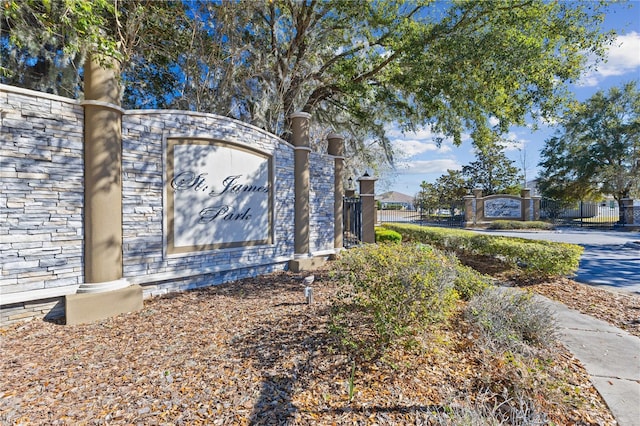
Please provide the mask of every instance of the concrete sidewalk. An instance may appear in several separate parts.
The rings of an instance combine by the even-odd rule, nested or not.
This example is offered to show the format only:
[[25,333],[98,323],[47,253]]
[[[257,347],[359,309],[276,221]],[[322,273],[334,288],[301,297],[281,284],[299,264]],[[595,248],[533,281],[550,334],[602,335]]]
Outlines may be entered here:
[[603,321],[570,309],[563,304],[539,297],[549,304],[555,313],[560,330],[560,340],[574,355],[583,365],[590,376],[593,384],[609,407],[620,426],[640,426],[640,338],[632,335]]

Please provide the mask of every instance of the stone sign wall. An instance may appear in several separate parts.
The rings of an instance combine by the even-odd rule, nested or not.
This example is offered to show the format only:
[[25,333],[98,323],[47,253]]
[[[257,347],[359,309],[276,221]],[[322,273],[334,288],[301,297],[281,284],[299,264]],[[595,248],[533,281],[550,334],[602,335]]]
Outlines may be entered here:
[[[122,118],[122,276],[128,283],[141,285],[145,296],[217,284],[286,268],[294,253],[294,147],[276,136],[248,124],[211,114],[180,111],[124,111]],[[3,142],[0,148],[2,187],[0,197],[0,320],[2,324],[31,316],[59,316],[64,313],[64,297],[75,293],[84,282],[83,246],[84,240],[83,108],[78,101],[8,86],[0,85],[0,107]],[[310,255],[334,253],[334,156],[312,153],[309,173],[310,177]]]
[[487,197],[484,203],[484,214],[487,219],[521,219],[521,200],[518,198],[514,198],[503,196],[492,198]]
[[[293,147],[275,136],[245,123],[209,114],[179,111],[148,110],[144,111],[128,111],[123,117],[123,211],[132,214],[123,216],[123,274],[130,282],[141,284],[145,293],[154,295],[219,283],[285,268],[293,253],[293,181]],[[227,191],[223,182],[226,177],[258,172],[253,189],[236,197],[241,184],[250,182],[240,177],[227,179]],[[179,224],[177,240],[175,217],[191,215],[188,211],[210,223],[190,222]],[[218,196],[209,196],[212,190],[216,195],[224,190],[222,205],[234,210],[215,216]],[[184,242],[190,237],[180,233],[192,225],[200,226],[202,232],[190,234],[193,243]],[[212,150],[226,156],[218,169]],[[256,206],[246,204],[247,200],[258,202]],[[240,241],[243,231],[249,240]],[[259,230],[254,225],[258,223],[266,227]],[[185,173],[193,174],[191,181]],[[178,147],[177,164],[175,151]]]
[[84,232],[82,224],[83,210],[83,108],[77,103],[64,98],[0,85],[0,119],[2,139],[0,146],[0,264],[0,323],[36,315],[61,315],[59,297],[75,291],[83,279],[83,248]]
[[636,200],[628,198],[621,200],[621,214],[622,224],[626,226],[634,226],[632,227],[640,226],[640,200]]
[[334,235],[326,231],[334,228],[334,161],[333,157],[317,153],[311,153],[310,160],[310,204],[311,208],[310,217],[310,251],[313,253],[333,253],[334,249]]
[[531,190],[527,189],[522,189],[520,197],[514,195],[498,194],[483,197],[481,189],[475,189],[473,195],[465,196],[465,226],[473,226],[480,223],[496,220],[515,220],[528,221],[539,220],[540,216],[540,197],[535,196],[531,197]]

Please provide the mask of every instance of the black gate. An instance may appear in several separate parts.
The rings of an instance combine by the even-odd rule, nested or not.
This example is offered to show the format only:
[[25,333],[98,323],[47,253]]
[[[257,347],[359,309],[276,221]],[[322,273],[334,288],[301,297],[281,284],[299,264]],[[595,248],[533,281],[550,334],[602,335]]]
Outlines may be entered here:
[[427,209],[425,208],[417,208],[413,206],[399,206],[396,208],[393,206],[378,210],[378,223],[393,222],[409,223],[425,226],[456,227],[454,228],[464,227],[465,218],[464,215],[464,203],[461,199],[461,201]]
[[555,225],[560,226],[593,227],[613,228],[620,220],[620,213],[617,201],[613,200],[609,200],[598,202],[593,201],[565,202],[542,198],[540,206],[540,220],[551,222]]
[[345,197],[343,204],[343,245],[347,248],[360,244],[362,237],[362,206],[360,198],[353,198]]

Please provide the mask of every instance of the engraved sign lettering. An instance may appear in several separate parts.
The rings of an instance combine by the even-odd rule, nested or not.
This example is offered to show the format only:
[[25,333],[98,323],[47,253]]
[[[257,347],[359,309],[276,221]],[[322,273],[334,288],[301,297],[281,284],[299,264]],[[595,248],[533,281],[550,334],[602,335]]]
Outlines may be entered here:
[[169,220],[167,228],[169,252],[179,252],[271,243],[271,157],[263,153],[220,141],[169,139],[168,144],[168,157],[166,194]]
[[486,217],[499,218],[521,218],[521,203],[519,199],[505,198],[494,198],[485,200],[484,212]]

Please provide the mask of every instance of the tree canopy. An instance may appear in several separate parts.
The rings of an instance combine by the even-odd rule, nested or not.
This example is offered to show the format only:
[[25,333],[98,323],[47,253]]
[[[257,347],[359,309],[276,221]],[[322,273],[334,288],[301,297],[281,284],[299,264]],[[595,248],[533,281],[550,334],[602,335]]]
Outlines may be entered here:
[[473,189],[477,188],[482,189],[484,196],[498,193],[509,194],[517,194],[521,188],[520,182],[522,178],[517,167],[505,156],[502,145],[496,144],[486,145],[476,150],[476,160],[467,165],[463,166],[462,170],[448,170],[433,183],[423,181],[420,186],[420,191],[415,195],[414,205],[426,210],[432,210],[444,207],[452,210],[462,201],[464,196],[470,194]]
[[[171,2],[143,0],[2,0],[2,18],[0,26],[0,82],[74,98],[79,97],[82,91],[82,71],[86,55],[90,54],[107,67],[113,58],[123,63],[123,69],[129,71],[135,68],[136,59],[143,57],[154,62],[159,70],[170,65],[175,57],[175,50],[182,42],[180,26],[184,15],[182,5]],[[146,86],[147,80],[138,80],[138,75],[128,80],[126,72],[122,81],[127,89]],[[159,93],[171,87],[156,82],[150,82]]]
[[[569,98],[565,85],[579,77],[589,57],[600,56],[613,35],[600,33],[605,5],[591,2],[524,0],[471,1],[323,0],[224,1],[78,0],[3,0],[2,33],[2,82],[58,93],[73,92],[80,86],[81,53],[88,52],[102,58],[112,57],[122,61],[123,105],[128,108],[168,107],[216,113],[249,122],[288,139],[290,114],[299,110],[312,113],[317,136],[336,130],[346,136],[348,156],[365,163],[379,157],[368,154],[372,141],[382,148],[387,161],[393,162],[393,151],[385,130],[394,125],[409,131],[425,126],[460,143],[463,131],[487,135],[504,133],[511,125],[524,123],[527,117],[550,117],[562,110]],[[475,143],[491,143],[493,136]]]
[[460,171],[454,170],[447,170],[447,173],[438,178],[435,183],[428,183],[423,181],[420,186],[420,190],[415,199],[415,204],[423,209],[428,210],[450,209],[452,216],[456,206],[459,206],[463,199],[469,192],[467,184]]
[[521,188],[522,177],[518,168],[513,165],[513,161],[508,159],[504,153],[504,146],[498,142],[480,147],[476,149],[476,160],[462,167],[462,175],[465,179],[466,187],[471,189],[480,188],[485,196],[499,193],[506,194],[518,194]]
[[631,82],[619,87],[612,88],[606,93],[600,91],[586,101],[576,106],[574,110],[566,114],[556,135],[547,140],[541,154],[539,186],[542,194],[554,198],[566,200],[580,200],[610,195],[619,201],[624,198],[640,196],[640,93],[635,82]]

